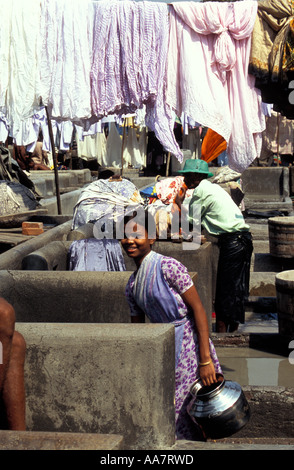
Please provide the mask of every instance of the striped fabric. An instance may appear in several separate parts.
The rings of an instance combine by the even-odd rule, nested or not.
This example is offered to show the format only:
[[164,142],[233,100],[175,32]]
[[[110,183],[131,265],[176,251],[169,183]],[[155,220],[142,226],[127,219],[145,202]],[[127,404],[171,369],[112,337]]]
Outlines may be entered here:
[[141,2],[110,0],[103,0],[95,3],[93,49],[93,59],[91,71],[91,98],[92,112],[96,115],[102,117],[108,114],[116,113],[121,114],[134,112],[146,104],[146,114],[145,121],[150,130],[154,131],[156,136],[166,149],[182,161],[182,155],[173,133],[174,115],[165,103],[164,94],[165,89],[169,28],[168,5],[155,2]]

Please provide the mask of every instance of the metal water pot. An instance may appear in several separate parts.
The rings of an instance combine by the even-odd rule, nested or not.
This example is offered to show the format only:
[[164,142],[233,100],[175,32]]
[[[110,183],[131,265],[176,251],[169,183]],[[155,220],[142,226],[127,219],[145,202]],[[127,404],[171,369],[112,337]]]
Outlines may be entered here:
[[210,386],[203,386],[200,379],[195,381],[191,387],[190,392],[193,397],[187,408],[187,410],[193,421],[197,423],[202,429],[207,438],[217,439],[227,437],[238,431],[247,424],[250,418],[250,410],[249,405],[243,392],[241,386],[237,383],[232,381],[226,380],[221,376],[220,380]]

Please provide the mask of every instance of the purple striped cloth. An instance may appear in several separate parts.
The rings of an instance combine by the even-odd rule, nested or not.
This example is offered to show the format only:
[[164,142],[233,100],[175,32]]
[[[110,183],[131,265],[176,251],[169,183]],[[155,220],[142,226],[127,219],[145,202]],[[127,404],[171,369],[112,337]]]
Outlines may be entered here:
[[119,115],[129,113],[146,106],[146,124],[155,134],[166,150],[172,153],[181,161],[182,153],[177,143],[173,132],[174,122],[174,115],[171,109],[166,105],[165,92],[169,30],[168,5],[155,2],[144,2],[109,0],[103,0],[95,3],[93,46],[93,57],[91,71],[91,99],[92,113],[100,117],[115,113]]

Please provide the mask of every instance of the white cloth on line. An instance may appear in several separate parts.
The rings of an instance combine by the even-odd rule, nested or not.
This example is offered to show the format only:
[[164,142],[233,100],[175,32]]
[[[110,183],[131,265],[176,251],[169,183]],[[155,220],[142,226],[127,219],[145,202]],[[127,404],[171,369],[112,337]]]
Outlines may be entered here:
[[254,86],[254,78],[248,74],[248,67],[252,33],[257,13],[257,2],[253,0],[245,0],[240,2],[174,2],[170,10],[170,37],[168,63],[167,102],[180,117],[183,112],[202,125],[209,127],[224,137],[228,144],[227,149],[230,167],[238,171],[243,171],[260,154],[262,138],[261,134],[265,127],[265,119],[261,107],[261,94]]
[[68,119],[75,120],[86,119],[91,116],[90,75],[92,48],[93,22],[93,2],[89,0],[60,0],[56,1],[48,0],[42,0],[41,23],[38,33],[40,37],[40,82],[41,86],[39,92],[42,97],[44,105],[48,105],[52,119]]

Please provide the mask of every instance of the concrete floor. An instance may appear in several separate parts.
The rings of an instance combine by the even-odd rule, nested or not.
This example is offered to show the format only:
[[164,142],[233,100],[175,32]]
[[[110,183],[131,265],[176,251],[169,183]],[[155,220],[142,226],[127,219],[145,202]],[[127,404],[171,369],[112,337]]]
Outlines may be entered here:
[[[245,324],[240,326],[238,330],[239,339],[243,337],[254,337],[263,339],[255,341],[256,346],[252,346],[249,339],[248,344],[236,341],[236,345],[225,345],[226,341],[224,337],[219,343],[213,339],[221,366],[226,380],[236,381],[243,387],[249,386],[284,387],[294,388],[294,358],[291,359],[290,354],[294,348],[287,349],[287,344],[280,350],[278,341],[279,337],[278,318],[276,311],[264,313],[247,311]],[[177,441],[173,450],[191,452],[193,456],[195,451],[204,450],[208,451],[219,450],[245,450],[249,451],[258,450],[266,451],[271,450],[294,450],[294,439],[264,439],[262,435],[257,439],[239,439],[237,434],[229,439],[204,443],[187,441]],[[279,272],[281,266],[269,254],[268,230],[267,221],[261,222],[251,225],[254,243],[254,253],[252,258],[251,269],[252,277],[262,275],[267,272]],[[259,255],[268,254],[268,258]]]
[[[289,354],[282,353],[277,352],[275,345],[271,346],[267,340],[267,348],[252,347],[252,345],[232,346],[218,345],[216,342],[216,349],[226,380],[232,380],[238,382],[242,387],[249,386],[278,386],[294,388],[294,358],[291,364],[289,355],[292,349],[289,348]],[[190,451],[197,450],[271,450],[293,450],[294,446],[279,440],[273,443],[262,439],[258,442],[240,441],[236,443],[233,439],[225,443],[207,443],[181,441],[177,442],[172,450]],[[254,241],[254,254],[252,260],[252,279],[256,274],[261,275],[275,271],[275,260],[267,259],[258,255],[269,254],[268,232],[267,221],[258,221],[258,223],[250,223]],[[255,312],[247,312],[245,324],[240,326],[238,333],[242,335],[258,334],[272,336],[278,336],[278,324],[276,312],[267,313]]]
[[[255,349],[253,346],[243,347],[216,347],[218,356],[220,361],[226,378],[238,382],[242,386],[275,386],[294,387],[294,359],[291,360],[289,356],[291,352],[294,348],[289,348],[289,355],[287,350],[287,343],[282,353],[277,352],[277,349],[274,344],[274,338],[279,334],[278,319],[277,311],[268,313],[258,312],[247,312],[245,324],[239,326],[238,333],[246,335],[268,335],[273,338],[273,348],[268,340],[265,348],[259,346]],[[272,258],[269,252],[268,231],[267,219],[266,221],[251,224],[251,229],[253,237],[254,251],[252,258],[251,269],[251,274],[252,278],[256,275],[265,275],[265,271],[275,272],[279,272],[280,266],[275,259]],[[262,254],[268,255],[261,264],[260,259]]]
[[221,364],[224,375],[226,379],[238,382],[242,386],[278,386],[294,388],[294,362],[292,365],[289,358],[282,355],[245,347],[235,348],[227,347],[217,348],[218,357]]

